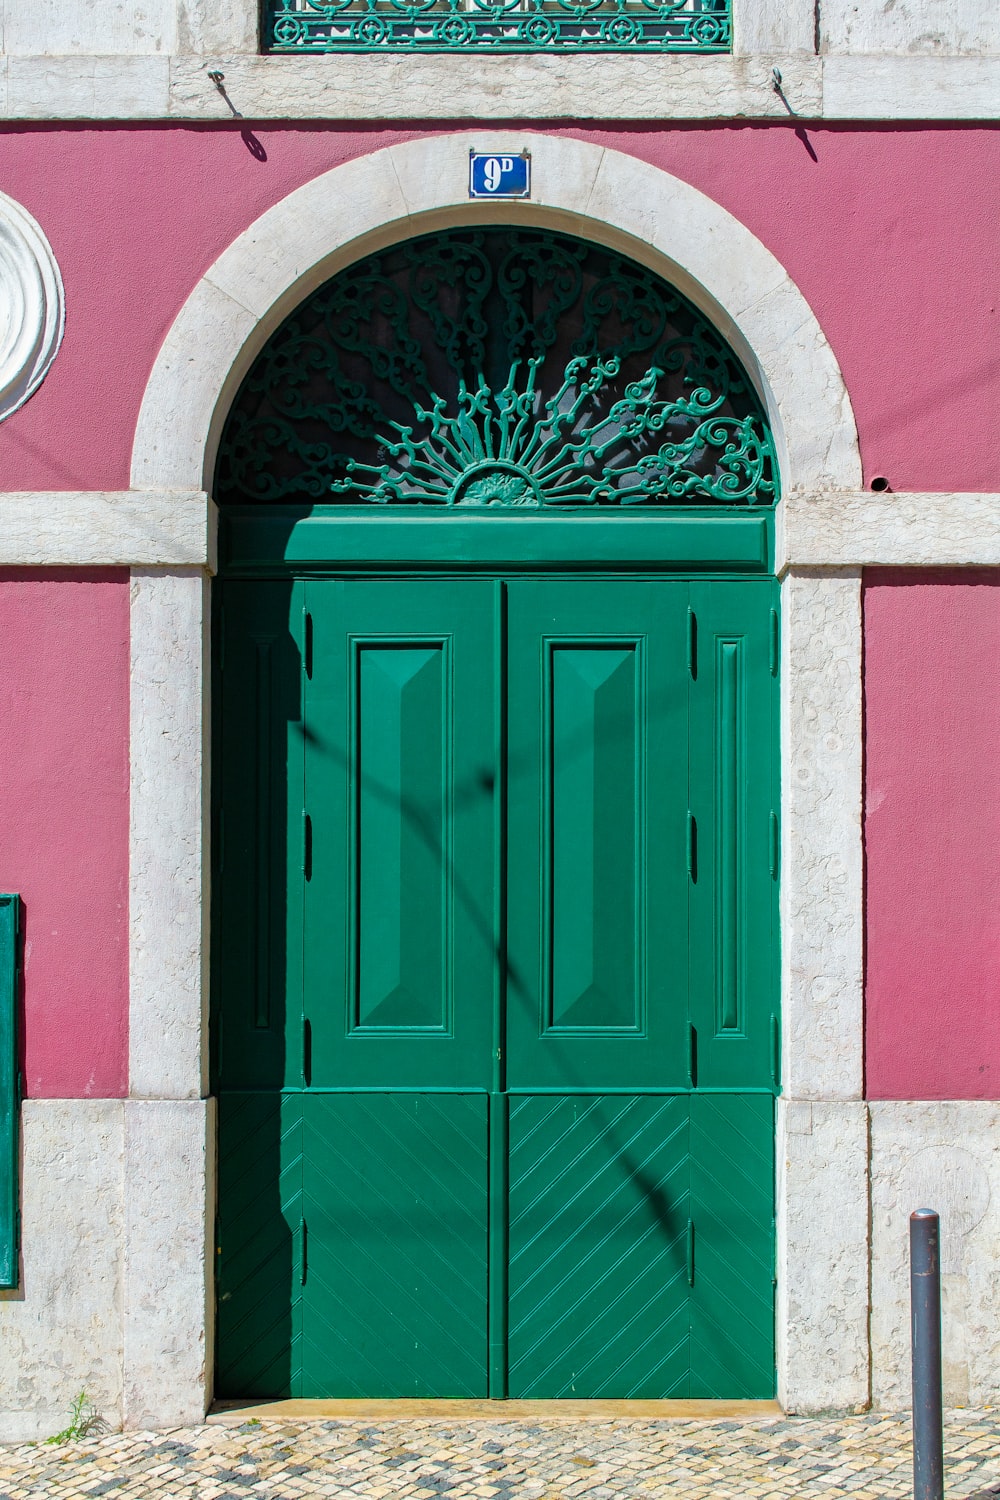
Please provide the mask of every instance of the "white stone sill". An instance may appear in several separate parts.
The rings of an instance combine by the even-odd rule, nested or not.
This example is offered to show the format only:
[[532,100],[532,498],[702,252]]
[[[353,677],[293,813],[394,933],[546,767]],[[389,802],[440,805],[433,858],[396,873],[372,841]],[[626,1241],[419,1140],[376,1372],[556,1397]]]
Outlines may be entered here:
[[[783,499],[776,516],[776,563],[779,576],[792,569],[837,569],[870,566],[1000,566],[1000,493],[938,493],[872,494],[865,491],[841,491],[815,496],[794,493]],[[217,508],[203,491],[137,490],[113,492],[0,492],[0,567],[112,566],[217,569]]]
[[[570,119],[576,120],[769,119],[848,120],[992,120],[1000,118],[1000,57],[865,55],[819,57],[791,52],[748,56],[623,54],[507,55],[485,58],[463,54],[270,56],[255,55],[0,56],[0,120],[232,120],[230,107],[207,76],[210,69],[222,71],[233,108],[248,121],[325,119],[330,121]],[[771,84],[775,66],[781,74],[784,103]]]

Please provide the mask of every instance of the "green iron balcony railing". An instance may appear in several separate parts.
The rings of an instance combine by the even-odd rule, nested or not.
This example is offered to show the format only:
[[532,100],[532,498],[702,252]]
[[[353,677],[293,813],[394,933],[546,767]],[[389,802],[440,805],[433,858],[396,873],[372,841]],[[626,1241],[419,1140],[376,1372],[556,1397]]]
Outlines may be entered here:
[[362,0],[270,0],[267,23],[267,47],[280,53],[393,50],[450,52],[471,47],[493,52],[601,51],[655,51],[715,53],[730,51],[732,34],[730,0],[364,0]]

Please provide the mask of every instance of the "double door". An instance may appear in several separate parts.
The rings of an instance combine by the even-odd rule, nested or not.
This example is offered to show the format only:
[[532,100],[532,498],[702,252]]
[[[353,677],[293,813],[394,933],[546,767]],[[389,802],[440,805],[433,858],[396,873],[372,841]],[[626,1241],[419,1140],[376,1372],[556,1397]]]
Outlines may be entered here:
[[773,1130],[776,872],[774,583],[766,580],[564,577],[397,577],[225,583],[221,627],[216,1080],[219,1094],[218,1385],[228,1395],[605,1397],[764,1396],[773,1394]]

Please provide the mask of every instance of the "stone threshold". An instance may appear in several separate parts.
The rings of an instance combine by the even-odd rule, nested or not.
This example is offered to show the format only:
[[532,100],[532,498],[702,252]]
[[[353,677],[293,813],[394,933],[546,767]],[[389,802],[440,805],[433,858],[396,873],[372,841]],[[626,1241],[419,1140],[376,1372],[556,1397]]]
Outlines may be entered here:
[[329,1420],[386,1421],[415,1419],[449,1421],[481,1420],[512,1421],[525,1419],[542,1421],[679,1420],[759,1419],[784,1415],[777,1400],[668,1399],[664,1400],[561,1399],[553,1400],[403,1399],[287,1399],[267,1401],[219,1401],[212,1406],[206,1422],[217,1424],[237,1424],[252,1420],[284,1420],[307,1421]]

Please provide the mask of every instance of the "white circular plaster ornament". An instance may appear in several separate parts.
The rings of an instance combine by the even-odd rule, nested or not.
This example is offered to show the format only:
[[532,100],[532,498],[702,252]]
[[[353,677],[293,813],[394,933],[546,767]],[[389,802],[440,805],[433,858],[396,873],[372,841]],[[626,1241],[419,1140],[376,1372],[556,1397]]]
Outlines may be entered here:
[[49,243],[35,219],[15,200],[0,192],[0,422],[19,408],[40,385],[60,345],[64,328],[64,290],[59,268]]

